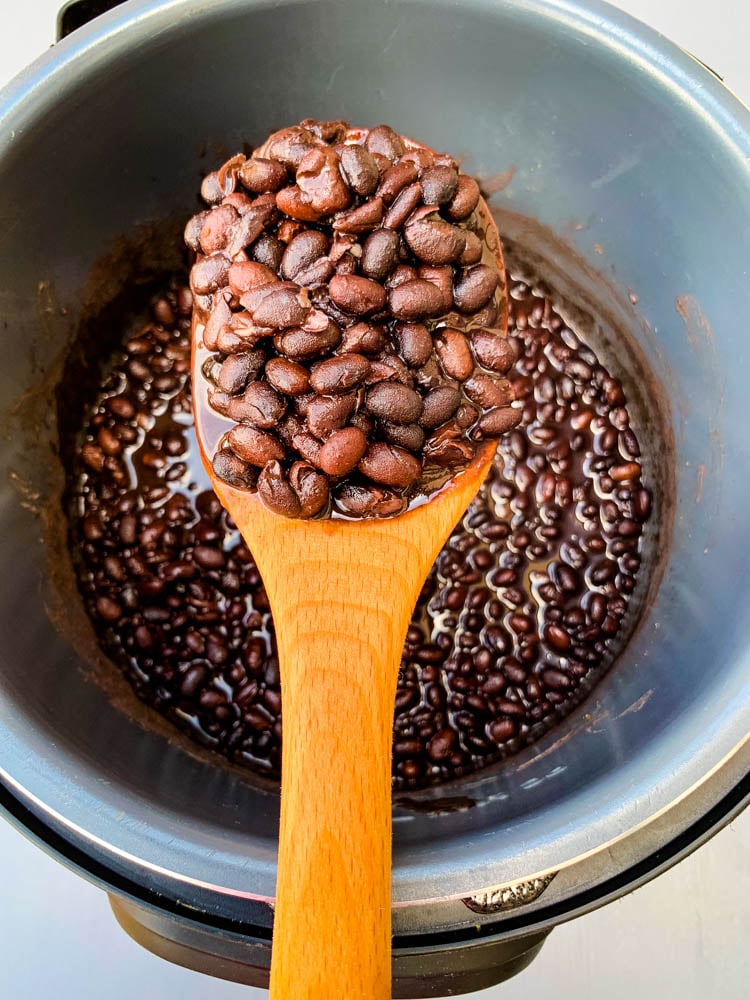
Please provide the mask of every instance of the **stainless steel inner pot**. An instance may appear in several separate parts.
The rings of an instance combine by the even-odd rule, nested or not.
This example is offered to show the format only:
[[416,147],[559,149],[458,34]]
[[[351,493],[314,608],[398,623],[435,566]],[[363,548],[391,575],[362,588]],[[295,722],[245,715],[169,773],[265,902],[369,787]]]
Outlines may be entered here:
[[[466,167],[501,187],[493,199],[503,233],[523,259],[538,256],[555,279],[574,288],[582,310],[599,303],[590,336],[620,372],[627,371],[645,435],[666,445],[650,452],[662,494],[659,583],[618,666],[565,722],[510,762],[395,804],[394,956],[398,996],[436,995],[485,986],[527,963],[552,924],[622,893],[686,852],[743,804],[747,789],[750,671],[747,631],[750,480],[745,416],[749,361],[742,318],[750,314],[750,115],[706,69],[664,39],[605,4],[544,0],[429,0],[131,0],[61,42],[0,95],[0,292],[3,302],[0,466],[0,796],[5,812],[58,855],[119,895],[118,918],[151,947],[172,958],[250,982],[261,982],[268,957],[275,875],[278,795],[260,782],[191,751],[114,680],[103,688],[65,557],[59,498],[64,472],[56,455],[59,414],[53,400],[71,339],[84,314],[109,300],[129,276],[176,262],[175,225],[193,210],[200,175],[242,144],[303,116],[389,124],[432,145],[466,154]],[[653,407],[641,391],[652,376],[664,393]]]

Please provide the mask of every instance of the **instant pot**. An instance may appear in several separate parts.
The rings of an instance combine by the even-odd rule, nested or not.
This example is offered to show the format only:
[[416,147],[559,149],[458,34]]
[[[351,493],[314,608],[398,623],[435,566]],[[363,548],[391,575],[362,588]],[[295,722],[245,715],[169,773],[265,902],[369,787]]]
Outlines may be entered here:
[[[75,30],[0,93],[0,282],[3,362],[0,373],[0,806],[9,819],[58,859],[109,891],[118,921],[144,946],[180,964],[256,986],[268,982],[279,806],[278,789],[195,748],[137,700],[115,669],[102,661],[75,587],[61,498],[66,475],[59,443],[69,397],[61,388],[73,354],[81,372],[88,361],[80,330],[123,290],[180,263],[180,225],[194,211],[200,176],[245,143],[305,117],[392,124],[398,131],[465,155],[466,169],[484,178],[512,257],[537,263],[554,287],[571,289],[603,356],[627,375],[661,502],[650,542],[654,557],[640,620],[616,666],[572,714],[528,749],[471,777],[394,798],[394,992],[400,997],[437,996],[485,988],[530,963],[553,926],[620,896],[675,863],[734,816],[750,796],[750,650],[746,635],[750,597],[747,404],[750,363],[744,326],[750,311],[750,114],[706,67],[635,20],[595,0],[212,0],[133,0],[69,4],[60,15],[61,34]],[[357,921],[359,901],[353,897],[346,918]]]

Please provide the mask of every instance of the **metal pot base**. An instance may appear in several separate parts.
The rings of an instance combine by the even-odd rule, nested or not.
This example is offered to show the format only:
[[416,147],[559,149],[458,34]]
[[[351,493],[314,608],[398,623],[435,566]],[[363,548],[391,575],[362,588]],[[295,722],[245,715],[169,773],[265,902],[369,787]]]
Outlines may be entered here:
[[[270,941],[226,931],[220,932],[187,920],[149,909],[131,901],[110,895],[109,900],[118,923],[133,940],[154,954],[175,964],[214,977],[262,989],[268,989],[271,950]],[[525,969],[538,954],[549,932],[542,931],[509,940],[482,940],[467,946],[465,941],[437,948],[429,943],[420,947],[395,949],[393,953],[393,997],[399,1000],[453,996],[486,989],[509,979]]]

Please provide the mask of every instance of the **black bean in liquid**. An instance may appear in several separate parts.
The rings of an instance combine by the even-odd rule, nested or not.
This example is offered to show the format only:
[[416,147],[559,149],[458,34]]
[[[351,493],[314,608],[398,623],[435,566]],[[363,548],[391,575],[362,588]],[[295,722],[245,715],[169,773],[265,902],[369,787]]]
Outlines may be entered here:
[[[525,746],[569,712],[611,663],[643,557],[643,526],[652,512],[651,490],[643,483],[639,444],[620,383],[602,368],[545,297],[523,282],[510,280],[510,342],[517,360],[506,373],[525,405],[521,425],[501,441],[491,477],[444,548],[424,586],[408,634],[400,670],[394,727],[393,787],[416,788],[468,774]],[[189,320],[179,306],[187,293],[172,282],[141,329],[123,329],[124,349],[113,358],[108,379],[89,409],[69,500],[80,587],[105,653],[122,668],[140,697],[202,743],[266,776],[280,776],[281,700],[274,630],[266,596],[253,558],[215,497],[198,456],[192,420],[189,377]]]

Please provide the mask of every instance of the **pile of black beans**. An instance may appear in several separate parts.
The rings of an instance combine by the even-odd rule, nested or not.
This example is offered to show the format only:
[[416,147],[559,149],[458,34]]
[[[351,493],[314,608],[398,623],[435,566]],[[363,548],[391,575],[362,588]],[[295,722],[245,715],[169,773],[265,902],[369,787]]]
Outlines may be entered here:
[[212,461],[216,475],[233,486],[256,491],[272,510],[290,517],[385,516],[401,513],[415,496],[429,494],[471,461],[480,440],[501,436],[521,419],[505,374],[515,359],[506,339],[507,294],[498,264],[498,235],[475,180],[460,171],[455,159],[402,138],[387,126],[358,130],[342,122],[307,122],[272,134],[250,157],[236,155],[204,180],[201,194],[211,207],[190,219],[184,234],[195,259],[189,276],[202,331],[201,370],[208,381],[207,403],[228,421]]
[[[396,788],[417,788],[472,772],[529,743],[567,713],[603,674],[620,647],[643,553],[643,527],[651,512],[651,492],[642,479],[640,448],[622,387],[563,319],[546,289],[510,280],[510,342],[517,359],[508,374],[520,403],[521,424],[502,439],[490,478],[441,553],[423,589],[404,647],[395,709],[393,775]],[[197,451],[191,408],[189,372],[191,293],[176,283],[158,297],[144,326],[124,328],[123,348],[111,359],[108,377],[87,410],[71,486],[71,542],[78,561],[79,584],[105,653],[121,666],[140,697],[205,745],[272,777],[279,777],[281,743],[281,696],[273,621],[254,559],[211,489]]]

